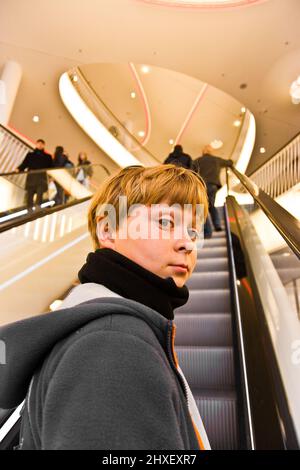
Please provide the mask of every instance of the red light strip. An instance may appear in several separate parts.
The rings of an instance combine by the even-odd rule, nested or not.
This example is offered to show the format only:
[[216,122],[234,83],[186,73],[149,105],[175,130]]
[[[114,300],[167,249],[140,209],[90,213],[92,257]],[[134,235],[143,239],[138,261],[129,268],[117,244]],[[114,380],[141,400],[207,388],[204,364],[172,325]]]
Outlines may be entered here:
[[31,139],[24,135],[19,131],[12,126],[10,124],[6,126],[6,127],[13,132],[16,136],[21,138],[25,141],[27,141],[34,146],[35,146],[35,142],[31,140]]
[[178,144],[191,121],[194,115],[197,108],[205,94],[208,88],[208,84],[204,84],[194,103],[185,120],[175,140],[174,145]]

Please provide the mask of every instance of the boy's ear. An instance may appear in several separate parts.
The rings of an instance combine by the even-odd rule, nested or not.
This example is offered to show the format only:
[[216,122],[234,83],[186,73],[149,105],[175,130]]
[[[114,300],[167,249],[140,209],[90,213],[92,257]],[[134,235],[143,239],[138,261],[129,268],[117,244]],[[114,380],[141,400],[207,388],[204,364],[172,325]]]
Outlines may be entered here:
[[102,217],[98,219],[97,224],[97,229],[96,231],[100,247],[105,248],[109,248],[114,249],[115,247],[115,239],[114,234],[110,228],[109,225],[109,221],[108,223],[107,217]]

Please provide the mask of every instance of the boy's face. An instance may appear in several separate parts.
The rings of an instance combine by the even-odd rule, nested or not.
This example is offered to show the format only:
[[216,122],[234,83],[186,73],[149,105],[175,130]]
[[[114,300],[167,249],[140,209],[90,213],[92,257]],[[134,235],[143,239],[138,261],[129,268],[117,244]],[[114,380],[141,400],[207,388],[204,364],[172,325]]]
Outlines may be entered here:
[[166,202],[150,206],[141,206],[129,213],[127,218],[113,236],[100,231],[103,235],[99,237],[101,247],[113,249],[153,273],[163,278],[172,277],[178,287],[182,287],[190,277],[195,267],[197,256],[196,242],[200,232],[200,227],[193,226],[193,217],[192,210],[184,210],[179,206],[169,206]]

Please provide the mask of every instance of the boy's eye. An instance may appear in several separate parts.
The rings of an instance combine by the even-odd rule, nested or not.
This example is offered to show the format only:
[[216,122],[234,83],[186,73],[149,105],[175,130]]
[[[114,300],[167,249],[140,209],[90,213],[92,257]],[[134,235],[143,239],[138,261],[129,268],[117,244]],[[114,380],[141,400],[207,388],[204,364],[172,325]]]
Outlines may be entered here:
[[160,218],[159,220],[159,224],[160,224],[162,228],[173,228],[174,226],[174,224],[172,220],[165,218]]
[[190,237],[192,241],[194,241],[200,238],[200,234],[196,229],[192,228],[188,228],[188,232],[189,236]]

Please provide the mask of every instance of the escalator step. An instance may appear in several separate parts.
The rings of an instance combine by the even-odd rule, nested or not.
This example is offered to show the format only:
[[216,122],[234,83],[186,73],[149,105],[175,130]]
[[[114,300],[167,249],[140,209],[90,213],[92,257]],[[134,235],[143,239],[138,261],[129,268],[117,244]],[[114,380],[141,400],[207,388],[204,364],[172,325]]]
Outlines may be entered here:
[[229,347],[207,347],[185,346],[177,346],[175,347],[179,363],[191,388],[210,390],[231,390],[235,387],[234,378],[233,348]]
[[175,342],[177,346],[185,345],[202,346],[202,347],[209,346],[217,346],[224,347],[232,345],[232,339],[231,316],[230,314],[219,314],[215,313],[213,314],[203,314],[199,315],[195,314],[181,314],[175,315],[175,323],[177,327],[176,334],[176,338]]
[[198,250],[197,255],[197,259],[204,258],[226,258],[228,254],[227,251],[227,247],[225,246],[216,246],[212,247],[203,245],[205,246],[203,248]]
[[193,274],[186,284],[189,290],[210,289],[229,289],[229,273],[225,271],[215,272],[212,276],[212,273],[201,272],[193,273]]
[[209,272],[224,271],[228,271],[228,261],[227,257],[213,258],[203,258],[199,257],[201,258],[197,260],[195,268],[195,272]]
[[193,390],[193,394],[206,430],[212,450],[234,450],[238,449],[237,409],[237,398],[235,392],[224,392],[218,393],[209,391],[207,392]]
[[210,239],[206,239],[209,240],[214,239],[221,238],[226,236],[226,232],[224,228],[225,227],[221,227],[224,229],[218,232],[214,231],[213,231],[212,236]]
[[230,289],[201,289],[199,290],[191,290],[189,294],[189,299],[187,303],[180,308],[176,309],[176,313],[199,313],[197,314],[206,313],[230,313],[231,309],[230,304]]
[[222,246],[226,246],[226,237],[220,237],[216,238],[206,239],[199,243],[200,248],[204,246],[205,247]]

